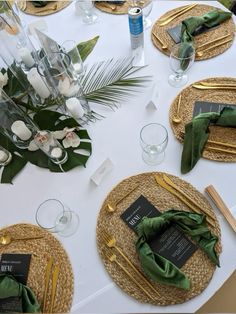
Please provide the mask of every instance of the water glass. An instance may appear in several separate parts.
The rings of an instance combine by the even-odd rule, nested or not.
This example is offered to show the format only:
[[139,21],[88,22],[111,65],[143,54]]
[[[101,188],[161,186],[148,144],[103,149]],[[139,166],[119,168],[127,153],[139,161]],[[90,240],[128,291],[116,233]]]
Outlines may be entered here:
[[152,24],[152,22],[151,19],[147,16],[149,16],[152,10],[153,4],[152,0],[133,0],[133,5],[136,6],[137,6],[142,8],[143,18],[143,24],[145,29],[149,29]]
[[[193,46],[187,44],[187,46],[186,46],[182,44],[177,44],[172,48],[170,56],[170,66],[172,70],[175,73],[170,75],[168,81],[171,86],[175,87],[179,87],[183,86],[187,83],[188,79],[188,77],[186,73],[193,64],[195,57],[195,50]],[[183,54],[183,50],[184,48],[184,52]]]
[[76,75],[76,77],[77,79],[81,77],[82,74],[84,69],[83,66],[83,62],[80,55],[76,42],[72,40],[68,40],[64,42],[63,42],[62,46],[61,44],[62,51],[70,56],[72,65],[73,65],[74,71],[73,71]]
[[77,0],[76,3],[76,8],[77,10],[82,12],[83,16],[83,22],[86,24],[91,24],[97,21],[98,17],[96,13],[94,13],[94,8],[92,0]]
[[38,225],[42,228],[50,232],[59,234],[61,236],[67,237],[73,235],[77,231],[79,224],[79,218],[77,214],[73,211],[72,211],[60,201],[56,199],[47,199],[38,206],[35,217]]
[[157,165],[161,163],[164,159],[165,153],[165,149],[167,145],[168,141],[168,134],[166,129],[163,125],[156,123],[151,123],[146,125],[141,129],[140,136],[140,144],[143,151],[142,153],[142,157],[145,163],[149,165]]
[[52,162],[58,165],[61,165],[65,163],[68,159],[68,155],[66,151],[62,146],[53,136],[51,132],[47,131],[40,131],[35,135],[34,140],[35,144],[49,157]]

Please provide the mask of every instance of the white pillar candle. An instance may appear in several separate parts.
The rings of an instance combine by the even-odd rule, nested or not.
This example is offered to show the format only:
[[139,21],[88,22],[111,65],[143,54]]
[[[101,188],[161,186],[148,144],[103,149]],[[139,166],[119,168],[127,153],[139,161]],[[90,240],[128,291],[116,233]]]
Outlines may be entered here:
[[19,49],[19,54],[23,62],[26,66],[30,68],[31,67],[35,64],[35,62],[33,58],[29,49],[25,47],[23,47]]
[[12,132],[20,138],[21,140],[26,141],[30,139],[32,135],[32,132],[30,130],[23,121],[18,120],[14,122],[11,127]]
[[78,73],[81,73],[82,72],[82,68],[81,64],[77,63],[72,65],[74,66],[74,70]]
[[43,80],[35,67],[31,69],[30,70],[27,75],[27,78],[30,83],[33,87],[36,92],[40,97],[44,99],[49,97],[50,96],[50,92],[47,86]]
[[56,158],[60,158],[62,155],[62,149],[59,147],[54,147],[51,152],[51,157]]
[[66,100],[66,106],[68,110],[75,119],[82,118],[85,113],[83,108],[78,98],[73,97]]
[[8,158],[8,157],[7,153],[2,150],[0,150],[0,162],[5,162]]

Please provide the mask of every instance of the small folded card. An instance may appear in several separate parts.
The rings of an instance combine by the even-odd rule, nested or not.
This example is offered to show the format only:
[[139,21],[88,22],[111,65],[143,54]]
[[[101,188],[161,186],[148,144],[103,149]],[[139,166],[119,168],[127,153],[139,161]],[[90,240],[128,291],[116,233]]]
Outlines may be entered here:
[[110,159],[108,157],[99,167],[94,173],[91,177],[90,179],[98,186],[107,174],[112,171],[112,170],[114,166]]
[[236,105],[229,104],[223,103],[208,102],[202,101],[197,101],[194,103],[193,118],[198,115],[202,113],[213,112],[215,112],[220,113],[223,108],[226,107],[230,107],[234,109],[236,108]]
[[[174,41],[176,44],[180,43],[181,39],[181,32],[182,24],[178,24],[178,25],[174,27],[167,30],[167,31],[170,36]],[[201,26],[194,31],[193,36],[196,36],[208,31],[213,30],[220,25],[217,25],[217,26],[210,28],[205,27],[207,26]]]
[[30,264],[31,256],[30,254],[2,254],[1,260],[0,263],[0,273],[5,273],[13,275],[17,281],[25,285],[27,284],[27,281]]
[[[197,246],[192,242],[174,225],[170,225],[164,232],[152,240],[149,244],[153,251],[164,257],[170,261],[175,265],[180,268],[182,267],[193,254],[197,250]],[[121,215],[122,220],[135,232],[138,224],[139,224],[143,217],[147,217],[152,218],[160,215],[162,213],[157,210],[155,206],[148,201],[142,194],[134,203],[130,205],[128,209]]]

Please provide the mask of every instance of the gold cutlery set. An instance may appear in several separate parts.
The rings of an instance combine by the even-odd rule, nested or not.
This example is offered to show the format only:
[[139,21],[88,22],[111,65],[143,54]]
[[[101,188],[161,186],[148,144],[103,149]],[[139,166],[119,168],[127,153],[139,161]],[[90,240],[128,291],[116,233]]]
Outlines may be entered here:
[[[101,235],[101,239],[105,245],[104,252],[108,260],[113,263],[116,263],[120,269],[122,269],[130,279],[133,282],[150,298],[154,301],[156,297],[160,297],[159,293],[156,289],[148,280],[136,267],[124,253],[121,248],[117,245],[116,239],[108,234],[105,230],[102,230]],[[117,255],[114,252],[116,249]],[[123,262],[120,261],[123,260]]]
[[[56,265],[54,268],[53,270],[53,267],[54,260],[52,256],[48,261],[46,267],[44,282],[45,282],[44,287],[44,291],[42,305],[42,312],[45,313],[52,313],[53,311],[54,306],[57,287],[57,284],[59,275],[60,267]],[[47,307],[47,302],[49,299],[49,307]],[[51,274],[52,271],[52,280],[50,281]]]
[[[196,52],[196,56],[198,57],[202,57],[204,54],[205,53],[221,46],[230,42],[232,42],[232,36],[231,34],[227,34],[223,36],[221,36],[215,39],[203,44],[199,46],[197,46]],[[223,40],[224,39],[226,40]]]
[[189,11],[198,5],[196,4],[190,4],[192,5],[188,5],[183,7],[178,11],[168,15],[169,16],[159,19],[158,23],[160,26],[164,26],[168,24],[175,19],[185,13]]

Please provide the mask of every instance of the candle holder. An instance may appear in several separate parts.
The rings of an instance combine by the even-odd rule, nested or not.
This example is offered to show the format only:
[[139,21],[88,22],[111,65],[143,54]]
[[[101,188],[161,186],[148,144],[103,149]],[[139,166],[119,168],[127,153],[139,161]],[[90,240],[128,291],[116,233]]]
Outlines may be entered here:
[[64,42],[63,43],[61,46],[61,51],[69,55],[70,57],[73,68],[72,74],[75,75],[75,79],[80,79],[83,74],[84,69],[83,66],[83,62],[81,58],[80,54],[75,41],[71,40],[68,40]]
[[70,56],[62,52],[56,53],[57,52],[45,55],[38,63],[38,72],[42,77],[46,79],[47,83],[53,88],[55,92],[60,98],[63,97],[63,104],[67,114],[74,118],[82,125],[86,124],[91,118],[91,110],[89,105],[84,95],[82,87],[78,79],[76,79],[77,76],[74,72],[74,70],[71,64],[71,60]]
[[10,163],[10,162],[12,159],[12,155],[9,151],[4,148],[5,147],[0,146],[0,166],[5,166]]
[[0,89],[1,96],[0,101],[0,132],[7,136],[18,148],[23,149],[27,149],[30,143],[34,138],[35,134],[38,132],[38,128],[33,122],[7,95],[4,91]]
[[35,135],[34,140],[35,144],[49,157],[52,162],[58,165],[64,164],[68,159],[68,155],[66,151],[62,146],[53,136],[51,132],[44,130],[46,131],[40,131]]

